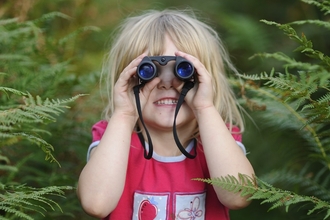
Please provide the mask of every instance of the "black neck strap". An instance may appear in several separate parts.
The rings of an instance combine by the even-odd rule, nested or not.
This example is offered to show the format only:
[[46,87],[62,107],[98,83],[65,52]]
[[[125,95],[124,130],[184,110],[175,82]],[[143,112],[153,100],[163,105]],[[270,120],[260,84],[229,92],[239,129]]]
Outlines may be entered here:
[[151,159],[153,152],[153,146],[151,138],[149,133],[145,125],[142,115],[141,107],[140,102],[139,94],[140,90],[145,84],[146,83],[141,83],[141,84],[134,86],[133,89],[135,97],[136,105],[140,120],[143,126],[146,133],[148,140],[149,146],[148,153],[145,145],[145,141],[143,135],[141,131],[138,131],[138,136],[142,145],[144,149],[144,157],[147,159]]
[[184,101],[184,99],[189,90],[193,88],[194,86],[194,82],[188,81],[187,80],[184,85],[180,94],[180,96],[177,104],[176,107],[173,125],[173,133],[174,139],[180,151],[188,158],[193,159],[195,158],[197,154],[196,147],[196,139],[194,139],[194,153],[193,155],[188,153],[182,145],[178,137],[176,127],[176,119],[180,108]]
[[[194,87],[194,82],[190,81],[186,81],[184,85],[180,94],[180,96],[178,102],[176,106],[174,119],[173,128],[173,135],[176,143],[179,149],[187,158],[191,159],[195,158],[197,154],[196,147],[197,142],[195,138],[194,141],[194,153],[193,155],[188,153],[182,145],[178,137],[176,127],[176,119],[180,108],[184,101],[184,99],[188,91]],[[140,90],[145,84],[146,83],[141,83],[141,84],[134,86],[133,89],[135,97],[136,105],[140,120],[145,131],[147,136],[149,147],[148,151],[147,149],[146,149],[144,137],[143,138],[142,132],[138,132],[138,136],[142,145],[144,149],[144,157],[147,159],[151,159],[153,152],[153,146],[151,138],[149,133],[143,120],[143,119],[140,102],[139,94]]]

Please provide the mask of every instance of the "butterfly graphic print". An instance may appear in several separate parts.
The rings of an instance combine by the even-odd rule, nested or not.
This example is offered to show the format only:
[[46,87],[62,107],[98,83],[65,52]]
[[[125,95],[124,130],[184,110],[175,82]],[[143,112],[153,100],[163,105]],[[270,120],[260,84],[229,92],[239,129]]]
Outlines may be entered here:
[[199,197],[195,197],[190,203],[190,207],[188,208],[182,209],[184,210],[179,211],[177,218],[181,220],[196,220],[201,217],[203,216],[203,211],[204,210],[200,209],[200,199]]

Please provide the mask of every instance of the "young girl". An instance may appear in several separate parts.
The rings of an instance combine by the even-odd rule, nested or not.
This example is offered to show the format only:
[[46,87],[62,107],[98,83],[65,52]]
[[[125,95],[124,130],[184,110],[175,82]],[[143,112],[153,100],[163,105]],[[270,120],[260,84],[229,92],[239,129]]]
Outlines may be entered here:
[[[209,219],[229,219],[228,209],[239,209],[249,205],[245,197],[193,179],[198,178],[211,178],[232,175],[236,176],[240,173],[253,176],[254,172],[252,167],[245,155],[245,149],[241,142],[242,119],[237,108],[235,99],[225,76],[225,69],[235,70],[228,57],[217,34],[212,28],[196,19],[193,14],[182,11],[165,10],[163,11],[148,11],[142,15],[126,19],[120,28],[107,59],[106,72],[109,89],[109,102],[105,120],[97,123],[93,127],[93,141],[88,152],[88,161],[80,176],[78,186],[78,195],[85,211],[90,215],[99,218],[121,220],[136,219],[140,220],[151,219]],[[137,68],[144,57],[172,58],[164,65],[154,62],[158,75],[149,81],[143,83],[136,98],[133,91],[133,87],[142,83],[137,74]],[[188,62],[195,68],[193,79],[181,80],[176,75],[175,66],[178,61],[177,56]],[[193,88],[187,92],[174,123],[176,107],[185,81],[194,82]],[[179,149],[173,133],[175,133],[187,154],[183,154]],[[140,108],[143,118],[139,117],[137,108]],[[151,152],[152,159],[144,159]]]

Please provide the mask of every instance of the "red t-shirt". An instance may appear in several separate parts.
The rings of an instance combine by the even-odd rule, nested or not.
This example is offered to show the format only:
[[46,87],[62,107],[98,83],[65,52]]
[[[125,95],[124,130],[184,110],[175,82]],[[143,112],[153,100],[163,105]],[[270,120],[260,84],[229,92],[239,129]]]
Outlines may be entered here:
[[[157,155],[154,151],[153,156],[150,160],[144,159],[144,150],[136,133],[132,133],[131,143],[125,187],[117,206],[105,219],[112,220],[127,220],[131,219],[142,220],[151,220],[155,219],[160,220],[185,219],[196,220],[200,219],[215,220],[213,219],[225,220],[229,220],[229,213],[227,208],[219,202],[212,185],[207,184],[200,181],[191,180],[195,178],[210,178],[202,146],[199,142],[197,145],[197,156],[193,159],[189,159],[182,155],[174,157],[164,157]],[[98,145],[107,125],[107,121],[100,121],[94,125],[92,130],[93,136],[93,142],[90,149]],[[241,147],[241,134],[232,135]],[[189,152],[193,147],[193,142],[185,149]],[[115,177],[103,177],[106,178],[117,178]],[[236,127],[234,131],[239,131]]]

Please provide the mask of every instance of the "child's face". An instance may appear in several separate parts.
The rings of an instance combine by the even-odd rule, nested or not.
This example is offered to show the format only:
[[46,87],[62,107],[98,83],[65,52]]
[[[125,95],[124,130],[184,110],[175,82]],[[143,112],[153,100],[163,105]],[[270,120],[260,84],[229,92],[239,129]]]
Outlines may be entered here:
[[[174,73],[175,61],[169,61],[166,66],[162,66],[156,63],[158,74],[160,81],[157,85],[152,91],[146,104],[143,110],[143,114],[144,120],[148,127],[163,130],[167,130],[172,131],[174,118],[175,110],[180,93],[179,91],[175,89],[179,84],[184,83],[176,77]],[[193,113],[189,106],[185,102],[181,107],[178,115],[176,121],[177,129],[183,131],[191,132],[191,130],[195,128],[196,121]],[[177,48],[168,36],[165,37],[164,47],[165,49],[163,55],[171,56],[175,56],[175,52],[179,50]]]

